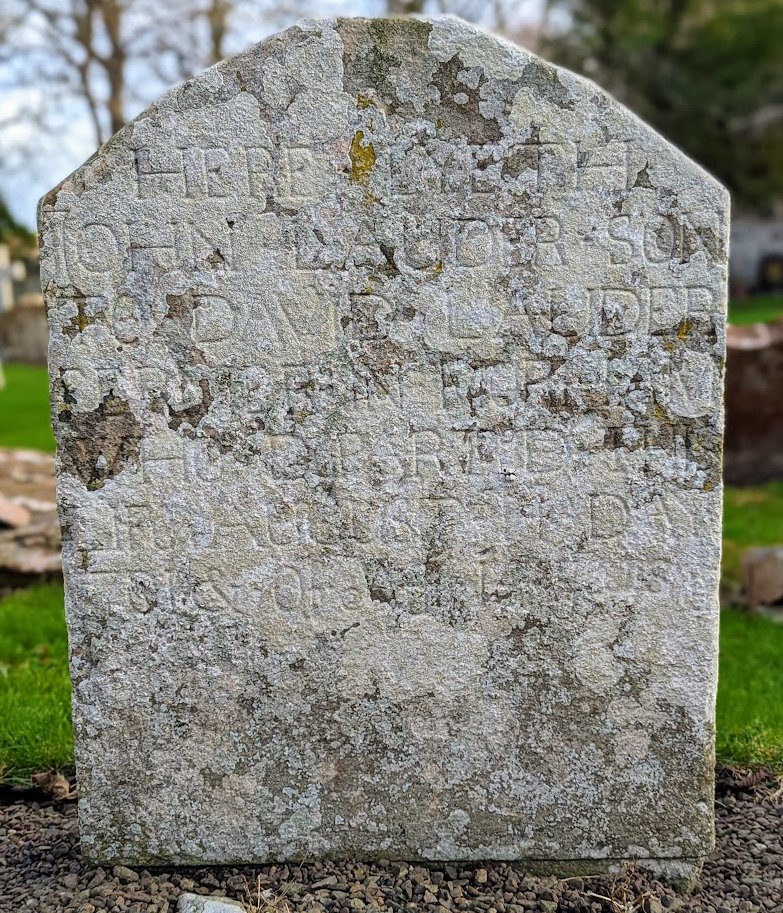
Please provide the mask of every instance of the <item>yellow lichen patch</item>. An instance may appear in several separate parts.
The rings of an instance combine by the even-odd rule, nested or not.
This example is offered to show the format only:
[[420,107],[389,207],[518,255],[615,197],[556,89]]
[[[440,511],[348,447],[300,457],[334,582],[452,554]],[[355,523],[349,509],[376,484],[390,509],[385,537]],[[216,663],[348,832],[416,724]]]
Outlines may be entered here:
[[74,299],[76,308],[76,314],[63,327],[63,333],[72,339],[79,333],[83,332],[91,323],[91,318],[86,312],[86,300],[83,295]]
[[374,148],[370,142],[363,146],[364,132],[360,130],[355,133],[351,143],[350,152],[351,165],[350,180],[368,188],[371,173],[376,161],[376,156]]
[[376,103],[372,99],[365,95],[359,94],[357,98],[357,108],[362,109],[366,109],[370,107],[377,107]]
[[654,408],[654,414],[657,419],[664,421],[668,421],[668,416],[666,412],[661,405],[656,402]]
[[704,483],[703,486],[703,490],[706,491],[712,491],[714,488],[714,484],[711,479],[707,479]]
[[677,335],[679,340],[683,341],[687,338],[692,328],[692,323],[689,319],[685,319],[680,322],[678,328]]
[[434,264],[433,271],[437,274],[438,274],[442,273],[443,269],[443,263],[440,259]]

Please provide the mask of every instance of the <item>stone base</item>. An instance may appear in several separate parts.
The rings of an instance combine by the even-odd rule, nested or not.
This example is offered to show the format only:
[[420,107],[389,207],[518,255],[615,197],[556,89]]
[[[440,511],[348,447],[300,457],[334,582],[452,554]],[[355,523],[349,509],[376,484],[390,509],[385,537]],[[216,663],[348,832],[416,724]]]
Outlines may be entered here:
[[240,902],[226,897],[203,896],[190,893],[184,893],[178,898],[177,913],[245,913],[247,908]]

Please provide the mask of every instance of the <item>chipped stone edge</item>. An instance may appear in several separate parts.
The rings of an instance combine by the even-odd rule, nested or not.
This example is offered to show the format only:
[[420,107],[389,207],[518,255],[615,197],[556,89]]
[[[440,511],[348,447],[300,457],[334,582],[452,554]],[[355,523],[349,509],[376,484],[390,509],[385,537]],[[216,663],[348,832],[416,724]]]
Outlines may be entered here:
[[[492,48],[489,42],[494,43],[496,55],[498,45],[508,52],[509,62],[514,66],[518,66],[520,58],[537,61],[552,69],[566,86],[575,84],[590,88],[599,96],[620,111],[642,131],[654,137],[694,175],[720,194],[727,209],[727,219],[730,215],[730,194],[727,188],[712,174],[677,145],[592,79],[563,66],[554,63],[507,38],[452,14],[446,14],[436,17],[417,16],[411,17],[431,24],[436,41],[439,26],[450,25],[452,29],[459,29],[462,33],[463,47],[473,45],[478,37],[482,45],[476,48],[477,55],[485,56]],[[495,78],[504,79],[510,76],[494,73]],[[433,35],[430,39],[431,50],[437,56],[433,47]]]

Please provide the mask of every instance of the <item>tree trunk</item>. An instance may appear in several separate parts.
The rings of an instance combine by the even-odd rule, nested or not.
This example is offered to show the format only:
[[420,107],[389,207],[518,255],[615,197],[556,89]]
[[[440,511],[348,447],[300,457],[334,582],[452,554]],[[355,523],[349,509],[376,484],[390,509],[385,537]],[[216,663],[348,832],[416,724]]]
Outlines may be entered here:
[[400,16],[418,14],[423,13],[424,7],[424,0],[387,0],[387,10],[389,15],[394,16]]
[[225,57],[224,43],[228,27],[231,5],[230,0],[210,0],[210,4],[206,11],[206,15],[209,33],[210,45],[210,64],[216,63]]
[[97,59],[94,44],[95,3],[88,0],[82,10],[75,12],[73,17],[74,33],[74,38],[81,50],[83,56],[78,61],[75,55],[73,59],[84,101],[87,107],[95,136],[96,146],[102,145],[106,138],[104,128],[99,109],[99,103],[92,85],[90,71]]
[[101,13],[110,45],[110,54],[102,60],[109,88],[108,105],[110,121],[110,130],[113,135],[125,124],[124,106],[125,74],[127,58],[127,51],[123,43],[122,32],[122,19],[125,9],[121,0],[101,0],[100,5]]

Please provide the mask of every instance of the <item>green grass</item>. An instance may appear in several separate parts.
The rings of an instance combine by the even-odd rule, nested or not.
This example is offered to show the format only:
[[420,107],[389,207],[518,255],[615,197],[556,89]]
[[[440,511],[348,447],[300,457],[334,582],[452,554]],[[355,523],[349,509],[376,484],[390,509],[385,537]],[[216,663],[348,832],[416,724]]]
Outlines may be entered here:
[[761,295],[749,298],[732,300],[729,303],[729,324],[740,325],[771,321],[783,316],[783,295]]
[[18,591],[0,601],[0,773],[6,781],[25,781],[33,771],[54,767],[69,766],[74,761],[70,715],[70,688],[67,664],[67,642],[64,618],[62,586],[51,585],[35,587]]
[[[71,767],[73,758],[62,586],[49,586],[20,591],[0,601],[0,779],[24,782],[32,772],[51,767]],[[726,763],[753,766],[764,764],[783,772],[783,625],[726,608],[721,616],[720,668],[717,717],[717,749],[719,759]]]
[[[726,763],[753,766],[766,764],[783,773],[783,624],[727,608],[722,612],[717,720],[717,756]],[[748,547],[783,544],[783,482],[773,482],[760,486],[741,488],[726,486],[724,503],[722,581],[725,592],[730,592],[740,581],[741,552]]]
[[719,680],[717,715],[717,756],[726,763],[750,766],[767,765],[778,771],[783,771],[783,625],[765,618],[727,609],[722,612],[721,623]]
[[725,588],[739,582],[741,553],[747,547],[783,544],[783,482],[774,482],[759,486],[743,488],[727,486],[725,491],[723,527],[723,550],[722,581]]
[[48,375],[45,368],[10,363],[3,366],[6,383],[4,389],[0,389],[0,447],[28,448],[54,452],[55,446],[50,423],[48,393]]

